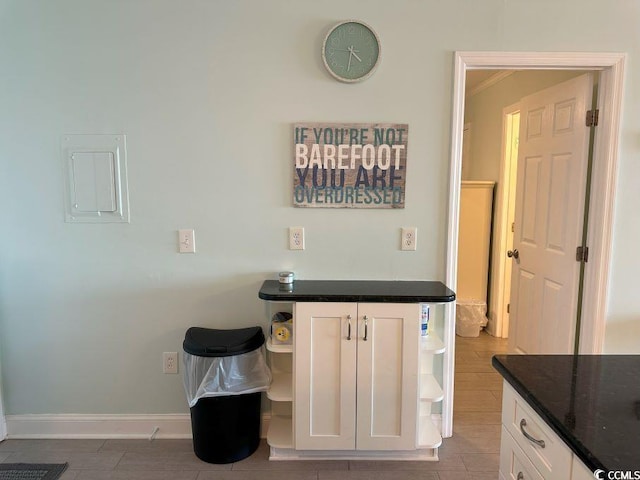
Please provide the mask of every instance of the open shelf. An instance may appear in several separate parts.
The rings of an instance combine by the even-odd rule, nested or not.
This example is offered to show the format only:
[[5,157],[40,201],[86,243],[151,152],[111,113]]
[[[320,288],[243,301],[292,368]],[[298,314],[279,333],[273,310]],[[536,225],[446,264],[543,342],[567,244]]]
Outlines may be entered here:
[[293,401],[292,390],[292,373],[274,372],[273,373],[273,379],[270,387],[266,394],[268,398],[273,401]]
[[270,422],[267,437],[267,442],[271,447],[278,448],[293,448],[293,440],[292,421],[291,417],[277,415],[273,415],[270,420]]
[[442,438],[437,428],[428,416],[420,416],[419,421],[419,431],[418,448],[436,448],[440,446],[442,442]]
[[424,400],[432,402],[437,402],[441,401],[444,397],[444,393],[441,387],[435,378],[433,374],[420,374],[420,400]]
[[427,336],[421,337],[420,347],[422,352],[426,353],[437,354],[444,353],[446,349],[445,345],[439,337],[435,333],[431,333]]
[[293,353],[293,344],[275,344],[272,342],[270,337],[268,337],[266,342],[266,346],[267,350],[276,353]]

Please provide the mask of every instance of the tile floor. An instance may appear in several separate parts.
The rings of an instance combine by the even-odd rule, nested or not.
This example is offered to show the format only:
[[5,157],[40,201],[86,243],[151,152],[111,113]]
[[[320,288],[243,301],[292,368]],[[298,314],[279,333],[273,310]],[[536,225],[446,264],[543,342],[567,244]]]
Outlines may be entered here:
[[489,364],[493,353],[506,352],[506,340],[496,339],[483,333],[477,338],[456,338],[456,371],[454,413],[454,437],[445,440],[440,450],[440,462],[342,461],[330,461],[268,462],[268,446],[263,441],[257,452],[247,459],[228,465],[208,464],[197,459],[193,453],[190,440],[158,440],[151,442],[144,440],[6,440],[0,444],[0,462],[55,463],[69,462],[69,467],[60,480],[299,480],[497,480],[500,437],[501,378]]

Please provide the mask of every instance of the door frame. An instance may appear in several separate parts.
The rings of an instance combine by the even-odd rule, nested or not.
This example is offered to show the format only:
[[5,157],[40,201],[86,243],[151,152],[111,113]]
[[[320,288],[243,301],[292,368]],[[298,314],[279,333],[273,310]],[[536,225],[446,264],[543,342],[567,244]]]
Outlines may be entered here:
[[504,108],[502,112],[502,131],[500,173],[497,184],[494,228],[493,232],[494,238],[492,251],[491,282],[489,289],[492,293],[490,297],[489,312],[494,312],[493,329],[490,334],[499,338],[507,338],[509,329],[505,304],[508,303],[506,290],[507,282],[510,282],[510,277],[507,273],[511,264],[503,253],[510,247],[508,240],[510,229],[508,223],[510,205],[515,204],[516,181],[514,172],[512,171],[513,153],[512,139],[514,134],[513,117],[520,114],[520,101]]
[[[594,163],[592,175],[591,196],[589,201],[590,215],[587,238],[590,251],[588,267],[585,272],[582,317],[579,337],[580,353],[601,353],[603,348],[608,290],[616,180],[619,151],[619,133],[622,103],[624,69],[626,53],[554,52],[479,52],[459,51],[454,54],[454,77],[447,233],[446,270],[446,283],[454,286],[457,282],[457,264],[462,142],[465,102],[465,80],[467,70],[482,69],[513,70],[592,70],[601,72],[599,86],[598,107],[601,121],[596,133],[594,149]],[[444,340],[449,354],[444,357],[443,378],[445,396],[443,404],[443,437],[451,437],[453,428],[453,401],[455,338],[455,301],[445,306],[445,317]]]
[[2,377],[0,372],[0,442],[4,440],[7,436],[7,427],[3,404],[2,389],[1,385]]
[[0,397],[0,442],[7,438],[7,426],[2,404],[2,400]]

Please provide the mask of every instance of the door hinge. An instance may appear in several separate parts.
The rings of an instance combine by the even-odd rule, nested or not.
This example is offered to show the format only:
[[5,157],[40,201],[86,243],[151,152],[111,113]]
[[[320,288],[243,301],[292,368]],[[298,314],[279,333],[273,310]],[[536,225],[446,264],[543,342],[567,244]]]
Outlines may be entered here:
[[515,232],[515,224],[516,223],[512,222],[511,227],[511,231],[512,233]]
[[511,303],[507,304],[507,313],[510,313],[510,304]]
[[588,110],[586,113],[586,126],[590,127],[594,126],[598,126],[599,113],[599,109],[594,109],[592,110]]
[[586,247],[579,246],[576,250],[576,261],[579,262],[588,262],[588,255],[589,251],[588,247],[584,246]]

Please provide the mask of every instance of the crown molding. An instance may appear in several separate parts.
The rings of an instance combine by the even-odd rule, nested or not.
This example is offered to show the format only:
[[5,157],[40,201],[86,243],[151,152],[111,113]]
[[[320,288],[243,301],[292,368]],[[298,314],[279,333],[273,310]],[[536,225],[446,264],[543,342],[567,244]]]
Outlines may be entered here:
[[506,71],[501,71],[496,73],[466,92],[465,97],[469,98],[485,90],[515,73],[515,70],[508,70]]

